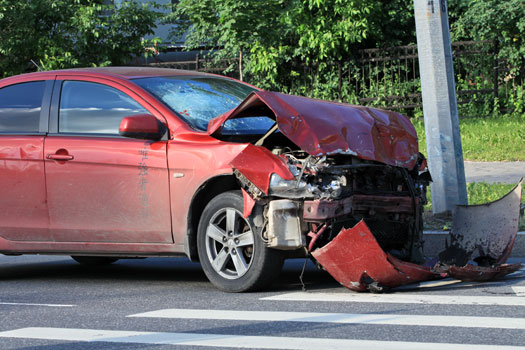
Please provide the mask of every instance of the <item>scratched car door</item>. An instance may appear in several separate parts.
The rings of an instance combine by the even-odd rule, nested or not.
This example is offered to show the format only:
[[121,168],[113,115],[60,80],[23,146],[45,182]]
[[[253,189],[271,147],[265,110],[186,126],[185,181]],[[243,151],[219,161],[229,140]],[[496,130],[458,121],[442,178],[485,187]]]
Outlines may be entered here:
[[44,241],[49,240],[48,231],[48,222],[43,154],[44,137],[47,130],[47,123],[50,97],[54,76],[42,76],[33,81],[22,80],[0,87],[0,238],[17,241]]
[[[53,95],[50,129],[44,149],[50,229],[54,240],[60,242],[87,242],[172,243],[169,203],[169,190],[166,151],[166,141],[142,140],[122,137],[117,134],[122,117],[138,114],[149,113],[144,104],[137,102],[124,87],[95,78],[84,81],[58,76]],[[58,94],[61,99],[54,99]]]

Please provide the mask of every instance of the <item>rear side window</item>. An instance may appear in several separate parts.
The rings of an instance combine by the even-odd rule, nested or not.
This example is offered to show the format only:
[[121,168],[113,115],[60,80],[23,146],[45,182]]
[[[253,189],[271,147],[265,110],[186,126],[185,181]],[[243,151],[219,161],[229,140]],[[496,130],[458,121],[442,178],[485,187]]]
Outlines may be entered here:
[[45,81],[32,82],[22,83],[5,87],[0,89],[0,133],[39,133],[40,115],[43,96],[45,88]]
[[76,81],[65,81],[63,84],[60,102],[59,121],[59,133],[118,134],[121,120],[127,116],[138,114],[149,113],[140,104],[124,93],[116,89],[106,85],[96,83]]

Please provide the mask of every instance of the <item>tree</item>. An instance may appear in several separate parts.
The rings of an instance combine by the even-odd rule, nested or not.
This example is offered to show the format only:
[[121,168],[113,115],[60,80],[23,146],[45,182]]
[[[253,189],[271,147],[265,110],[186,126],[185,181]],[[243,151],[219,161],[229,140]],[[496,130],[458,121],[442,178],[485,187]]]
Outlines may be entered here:
[[104,5],[102,0],[31,0],[27,1],[7,0],[0,0],[0,68],[4,76],[17,74],[28,70],[30,60],[36,61],[44,70],[82,66],[105,65],[119,65],[128,63],[132,57],[143,53],[148,43],[143,40],[145,35],[153,34],[158,14],[151,3],[141,4],[135,1],[122,2],[120,6]]
[[[213,50],[213,56],[219,58],[234,58],[242,52],[244,72],[250,80],[263,88],[327,99],[341,99],[355,103],[363,90],[368,97],[385,96],[411,90],[417,81],[398,86],[379,79],[365,91],[362,86],[349,86],[362,78],[357,53],[361,48],[386,47],[414,44],[416,39],[413,1],[398,0],[179,0],[167,21],[176,24],[174,36],[178,38],[185,34],[187,49],[205,48]],[[525,48],[523,33],[525,29],[525,2],[521,0],[448,0],[448,7],[452,38],[456,40],[497,40],[500,45],[500,58],[506,58],[513,70],[505,77],[506,81],[523,75]],[[473,70],[469,70],[469,74],[477,74],[477,78],[492,77],[491,69],[474,62],[469,63],[483,73],[478,74]],[[378,76],[388,77],[392,71],[390,66],[376,67]],[[522,95],[516,95],[516,101],[520,100]]]
[[241,52],[245,52],[246,68],[251,75],[256,75],[260,86],[281,86],[289,79],[292,63],[297,62],[315,63],[341,59],[351,54],[351,44],[362,41],[367,35],[370,7],[365,0],[207,0],[201,1],[181,0],[176,7],[176,11],[166,19],[177,25],[176,37],[186,32],[186,45],[191,49],[205,46],[219,48],[218,56],[236,56]]
[[498,42],[500,48],[499,53],[499,58],[503,59],[507,59],[510,64],[511,74],[515,75],[522,71],[525,63],[525,1],[521,0],[454,0],[454,5],[458,10],[457,19],[451,25],[451,31],[453,40],[493,40]]

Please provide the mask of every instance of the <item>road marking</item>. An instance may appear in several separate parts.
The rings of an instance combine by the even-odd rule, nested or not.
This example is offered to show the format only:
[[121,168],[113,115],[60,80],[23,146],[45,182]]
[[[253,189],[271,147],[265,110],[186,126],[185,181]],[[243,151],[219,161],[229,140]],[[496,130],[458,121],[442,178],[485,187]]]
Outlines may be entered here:
[[196,309],[167,309],[130,315],[126,317],[162,318],[177,319],[200,319],[231,320],[281,322],[305,322],[351,324],[369,324],[392,325],[425,326],[452,327],[491,328],[512,329],[525,329],[525,318],[478,317],[462,316],[418,315],[376,314],[356,314],[332,313],[253,311],[212,310]]
[[455,295],[442,295],[426,294],[428,295],[402,293],[394,294],[371,294],[347,292],[336,293],[316,292],[295,292],[260,298],[260,300],[299,301],[311,301],[320,302],[324,301],[333,302],[355,302],[378,303],[426,304],[470,305],[516,306],[525,306],[525,298],[508,296],[504,297],[496,296],[477,296]]
[[421,289],[426,288],[432,288],[445,286],[449,285],[453,285],[458,283],[462,283],[462,281],[460,280],[448,278],[443,280],[437,281],[428,281],[396,287],[396,291],[403,290]]
[[525,286],[512,286],[512,288],[515,294],[519,297],[524,297],[525,295]]
[[343,350],[368,350],[372,348],[395,350],[525,350],[525,347],[475,344],[433,343],[363,340],[324,338],[318,338],[232,335],[218,334],[180,333],[154,332],[122,331],[83,329],[51,328],[23,328],[10,331],[0,332],[0,337],[9,338],[25,338],[49,340],[122,343],[179,345],[194,346],[244,348],[279,349],[314,350],[322,349]]
[[55,307],[74,307],[77,305],[61,304],[48,304],[28,303],[22,303],[4,302],[0,302],[0,305],[6,305],[25,306],[36,306]]

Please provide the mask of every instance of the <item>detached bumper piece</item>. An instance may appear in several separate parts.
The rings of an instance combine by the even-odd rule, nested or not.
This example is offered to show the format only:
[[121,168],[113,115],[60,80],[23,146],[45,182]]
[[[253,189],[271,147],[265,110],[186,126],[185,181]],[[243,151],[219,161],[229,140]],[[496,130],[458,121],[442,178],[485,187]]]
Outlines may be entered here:
[[340,283],[351,290],[358,291],[384,292],[390,288],[402,285],[444,277],[444,275],[432,271],[426,267],[402,261],[384,252],[381,248],[365,223],[361,221],[351,229],[344,229],[332,241],[321,248],[311,253],[317,261]]
[[[505,264],[512,250],[518,232],[522,186],[522,179],[508,194],[496,201],[480,205],[466,206],[457,206],[454,215],[452,229],[450,236],[450,242],[445,249],[439,255],[439,268],[455,278],[466,281],[486,281],[500,278],[519,269],[522,264],[515,264],[509,265]],[[467,264],[471,259],[479,265]]]
[[516,271],[520,269],[522,265],[521,263],[517,263],[513,264],[504,264],[497,266],[490,267],[476,266],[469,264],[462,267],[452,266],[448,266],[448,274],[452,277],[464,281],[473,281],[480,282],[500,279],[507,275]]
[[[354,291],[384,292],[391,288],[407,284],[441,278],[448,276],[465,281],[483,281],[499,279],[521,268],[521,263],[505,264],[512,250],[518,229],[522,186],[522,180],[512,191],[497,201],[481,205],[469,206],[458,206],[455,214],[449,243],[439,255],[440,260],[432,269],[427,267],[402,261],[383,251],[364,221],[360,222],[351,229],[344,229],[329,243],[310,254],[340,283],[347,288]],[[472,259],[478,266],[469,263]]]

